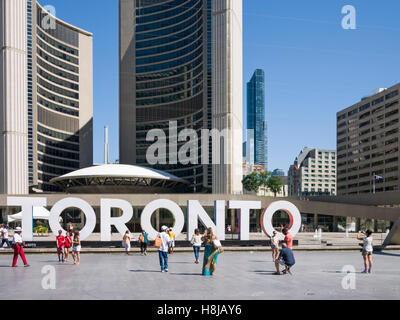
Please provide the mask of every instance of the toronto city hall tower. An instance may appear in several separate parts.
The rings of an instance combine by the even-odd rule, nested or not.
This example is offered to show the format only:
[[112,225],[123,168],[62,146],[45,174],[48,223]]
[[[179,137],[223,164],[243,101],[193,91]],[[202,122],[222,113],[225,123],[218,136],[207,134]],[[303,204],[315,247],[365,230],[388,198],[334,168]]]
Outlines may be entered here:
[[[241,192],[242,132],[242,0],[120,0],[120,163],[143,165],[166,171],[190,182],[190,192],[207,192],[232,194]],[[146,152],[153,142],[146,141],[147,133],[153,129],[162,129],[169,139],[169,127],[171,121],[176,123],[178,133],[185,129],[195,129],[201,141],[201,129],[227,130],[228,134],[216,150],[209,139],[209,159],[215,151],[221,153],[221,164],[201,161],[201,142],[199,142],[198,161],[190,164],[172,163],[150,165],[146,158]],[[185,143],[180,141],[178,148]]]

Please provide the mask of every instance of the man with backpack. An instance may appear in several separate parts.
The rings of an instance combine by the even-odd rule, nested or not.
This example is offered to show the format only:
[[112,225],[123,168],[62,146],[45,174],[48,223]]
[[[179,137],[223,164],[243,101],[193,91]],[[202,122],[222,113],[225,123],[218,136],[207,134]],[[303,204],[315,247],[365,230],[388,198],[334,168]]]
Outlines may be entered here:
[[142,255],[147,255],[148,236],[148,234],[144,231],[146,230],[142,230],[142,232],[139,237],[140,246],[141,254]]

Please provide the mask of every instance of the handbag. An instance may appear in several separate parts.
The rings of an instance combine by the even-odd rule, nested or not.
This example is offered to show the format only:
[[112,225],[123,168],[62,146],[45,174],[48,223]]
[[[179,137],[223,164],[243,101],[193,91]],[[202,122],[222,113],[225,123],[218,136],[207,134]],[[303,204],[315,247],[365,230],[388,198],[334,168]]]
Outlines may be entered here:
[[139,240],[141,243],[144,243],[144,236],[142,235],[140,235]]
[[219,255],[220,254],[224,252],[221,242],[218,240],[213,240],[212,245],[213,243],[213,248],[214,250],[218,250]]
[[222,245],[220,241],[218,240],[213,240],[212,242],[214,250],[215,249],[223,248],[222,247]]
[[160,248],[162,244],[162,241],[160,237],[157,237],[155,240],[154,245],[156,248]]

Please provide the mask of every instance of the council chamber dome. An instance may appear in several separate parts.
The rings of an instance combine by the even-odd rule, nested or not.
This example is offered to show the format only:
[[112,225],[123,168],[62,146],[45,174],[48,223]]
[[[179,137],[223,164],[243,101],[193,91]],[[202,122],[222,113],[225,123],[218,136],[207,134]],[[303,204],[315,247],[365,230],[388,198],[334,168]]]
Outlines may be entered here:
[[62,189],[64,192],[78,194],[76,193],[87,194],[111,194],[148,193],[181,193],[185,191],[189,184],[188,182],[171,174],[154,169],[140,166],[116,164],[105,164],[86,168],[75,171],[51,180],[52,184]]

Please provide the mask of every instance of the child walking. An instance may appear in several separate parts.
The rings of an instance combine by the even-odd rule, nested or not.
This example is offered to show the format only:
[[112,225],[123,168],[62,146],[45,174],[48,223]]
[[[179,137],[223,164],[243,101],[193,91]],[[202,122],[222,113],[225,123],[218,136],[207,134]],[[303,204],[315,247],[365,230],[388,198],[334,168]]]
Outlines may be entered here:
[[131,248],[131,238],[129,230],[127,230],[123,238],[123,244],[125,249],[126,255],[129,255],[129,252]]
[[56,237],[57,251],[59,262],[63,262],[64,264],[64,260],[65,242],[65,238],[62,234],[62,230],[59,230],[58,232],[58,236]]

